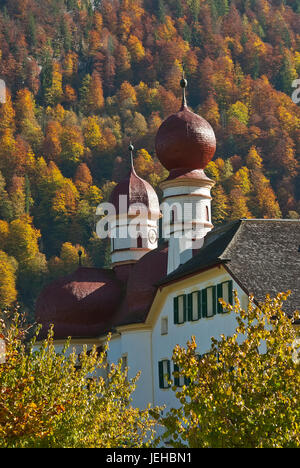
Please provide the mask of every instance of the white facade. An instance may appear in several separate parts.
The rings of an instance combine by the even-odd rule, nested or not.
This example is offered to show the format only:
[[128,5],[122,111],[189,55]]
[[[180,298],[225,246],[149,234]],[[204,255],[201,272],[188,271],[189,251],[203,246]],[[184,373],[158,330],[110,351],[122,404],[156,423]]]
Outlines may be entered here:
[[[237,326],[234,312],[214,315],[194,321],[186,321],[181,324],[174,324],[174,298],[182,295],[186,295],[233,279],[223,267],[216,267],[209,270],[167,286],[157,293],[147,320],[145,324],[120,327],[117,334],[113,338],[109,346],[108,357],[109,362],[116,362],[126,355],[130,378],[141,372],[141,376],[134,394],[133,404],[138,407],[143,408],[150,403],[155,406],[166,405],[167,408],[175,407],[177,403],[174,393],[170,388],[161,389],[159,379],[159,362],[169,361],[171,376],[174,369],[172,358],[173,350],[177,344],[184,346],[191,337],[195,336],[199,354],[203,354],[209,351],[212,337],[218,338],[222,334],[229,335],[233,334]],[[237,283],[233,282],[233,289],[236,290],[243,306],[247,306],[248,300],[247,296]]]
[[[157,222],[158,216],[154,219],[152,219],[147,212],[145,216],[134,216],[120,215],[111,222],[111,258],[113,267],[120,264],[131,263],[137,262],[141,258],[149,251],[157,248],[158,232],[158,224]],[[137,214],[139,211],[137,208]]]

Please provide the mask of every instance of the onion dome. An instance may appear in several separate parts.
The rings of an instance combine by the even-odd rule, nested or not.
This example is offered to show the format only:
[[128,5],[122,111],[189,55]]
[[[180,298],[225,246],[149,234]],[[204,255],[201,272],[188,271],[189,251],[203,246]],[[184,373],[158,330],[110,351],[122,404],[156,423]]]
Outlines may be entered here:
[[[114,206],[116,210],[116,214],[131,214],[136,215],[136,211],[141,204],[148,208],[148,215],[154,218],[160,215],[159,201],[156,193],[152,186],[146,181],[139,177],[136,173],[133,161],[133,153],[134,147],[130,144],[129,149],[131,156],[131,164],[130,171],[127,177],[116,186],[111,194],[110,201]],[[124,201],[122,204],[120,197],[124,196]]]
[[36,306],[36,320],[43,326],[41,334],[41,338],[46,336],[50,325],[54,324],[54,333],[56,339],[63,339],[69,336],[76,338],[96,337],[109,330],[115,313],[119,307],[122,297],[122,283],[117,280],[113,271],[104,269],[88,268],[81,267],[71,274],[53,282],[44,289],[38,299]]
[[179,112],[171,115],[163,122],[158,131],[156,138],[156,150],[157,156],[164,167],[170,171],[174,169],[184,168],[192,170],[195,169],[204,169],[214,156],[216,149],[216,140],[214,132],[211,126],[205,119],[191,111],[188,107],[186,102],[185,91],[187,84],[186,80],[182,78],[181,85],[183,92],[182,106]]

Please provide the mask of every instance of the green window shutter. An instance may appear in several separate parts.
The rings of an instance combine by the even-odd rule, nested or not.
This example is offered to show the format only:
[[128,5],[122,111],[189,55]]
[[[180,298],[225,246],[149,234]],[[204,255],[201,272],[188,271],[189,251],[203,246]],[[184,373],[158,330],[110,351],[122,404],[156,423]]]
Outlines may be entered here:
[[[174,377],[174,383],[176,387],[179,387],[179,376],[175,376],[177,377]],[[178,374],[179,370],[179,366],[175,364],[174,365],[174,370],[175,374],[177,372]]]
[[202,313],[201,314],[202,308],[201,292],[202,291],[199,291],[197,292],[198,296],[198,319],[201,319]]
[[193,294],[191,293],[192,294],[188,294],[187,298],[188,302],[188,321],[192,321],[193,319]]
[[[171,373],[170,362],[168,359],[167,364],[167,375],[169,381],[171,378]],[[170,387],[169,383],[168,386],[169,387]]]
[[175,297],[174,300],[174,324],[178,324],[179,323],[178,306],[178,297]]
[[228,290],[229,304],[232,305],[233,305],[233,282],[231,279],[228,283]]
[[202,317],[207,317],[207,289],[203,289],[205,290],[202,290],[201,300],[202,308]]
[[164,376],[163,365],[163,361],[161,361],[158,363],[159,375],[159,388],[163,389],[164,387]]
[[219,298],[220,300],[223,296],[223,288],[222,284],[218,284],[217,287],[217,313],[219,314],[223,313],[223,307],[219,302]]
[[216,286],[213,286],[213,315],[216,315],[217,311],[217,290]]
[[191,382],[191,379],[186,377],[184,377],[184,384],[185,386],[189,386]]

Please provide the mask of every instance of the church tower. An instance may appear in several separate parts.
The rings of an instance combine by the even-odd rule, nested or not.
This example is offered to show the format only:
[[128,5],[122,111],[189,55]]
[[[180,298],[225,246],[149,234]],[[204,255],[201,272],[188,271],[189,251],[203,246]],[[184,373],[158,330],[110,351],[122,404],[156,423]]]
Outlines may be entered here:
[[147,253],[152,250],[157,248],[158,240],[158,220],[161,216],[158,197],[155,191],[151,185],[137,175],[134,167],[133,154],[134,148],[131,144],[129,148],[131,161],[129,175],[115,187],[111,195],[110,202],[115,206],[116,216],[111,225],[111,230],[110,234],[111,242],[111,253],[112,267],[120,278],[126,279],[132,266]]
[[164,121],[158,131],[156,139],[156,153],[163,166],[170,171],[169,177],[160,184],[163,192],[163,219],[162,223],[163,229],[163,237],[169,240],[168,263],[168,274],[190,259],[195,251],[202,247],[206,235],[213,227],[211,220],[211,189],[215,183],[204,174],[204,169],[213,157],[216,149],[216,139],[213,129],[207,121],[190,110],[187,105],[185,90],[188,82],[183,78],[180,83],[183,90],[182,105],[178,113],[172,115]]

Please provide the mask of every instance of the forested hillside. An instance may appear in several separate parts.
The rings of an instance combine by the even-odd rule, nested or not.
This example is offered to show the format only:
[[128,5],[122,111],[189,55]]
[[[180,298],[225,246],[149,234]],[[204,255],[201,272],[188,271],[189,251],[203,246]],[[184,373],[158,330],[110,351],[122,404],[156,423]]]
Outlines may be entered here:
[[179,108],[181,90],[179,86],[183,63],[188,81],[188,100],[190,107],[208,120],[214,128],[218,143],[216,157],[206,172],[217,181],[213,194],[214,224],[242,217],[279,217],[296,218],[300,216],[300,107],[292,102],[292,82],[300,76],[300,0],[93,0],[0,0],[0,76],[7,84],[7,102],[0,107],[0,306],[10,306],[17,298],[29,311],[33,308],[36,296],[45,282],[73,270],[78,261],[78,248],[84,251],[84,265],[101,266],[107,262],[106,245],[95,234],[95,209],[101,200],[107,198],[113,186],[125,175],[128,165],[127,147],[131,138],[137,150],[136,164],[137,172],[156,187],[167,173],[155,158],[154,141],[157,130],[163,119]]

